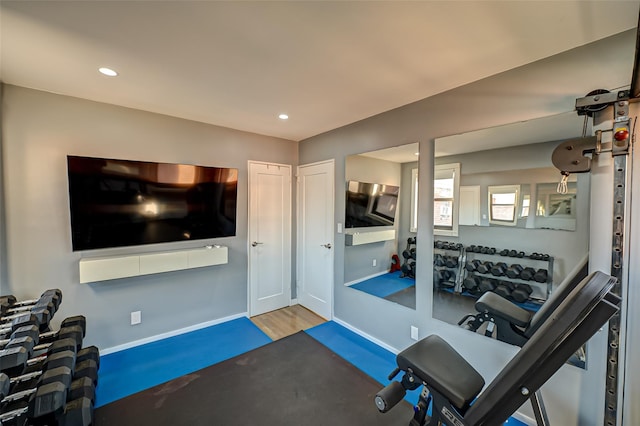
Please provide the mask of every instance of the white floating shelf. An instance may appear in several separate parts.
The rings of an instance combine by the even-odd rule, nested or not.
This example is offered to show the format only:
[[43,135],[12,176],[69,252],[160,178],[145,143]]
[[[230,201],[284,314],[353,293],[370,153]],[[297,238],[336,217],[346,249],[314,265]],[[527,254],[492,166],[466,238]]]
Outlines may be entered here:
[[396,233],[395,229],[390,229],[386,230],[370,231],[358,232],[350,233],[345,235],[346,245],[351,246],[374,243],[383,241],[394,240]]
[[80,283],[87,283],[174,271],[224,264],[228,263],[228,248],[224,246],[210,246],[202,248],[131,255],[85,258],[79,261]]

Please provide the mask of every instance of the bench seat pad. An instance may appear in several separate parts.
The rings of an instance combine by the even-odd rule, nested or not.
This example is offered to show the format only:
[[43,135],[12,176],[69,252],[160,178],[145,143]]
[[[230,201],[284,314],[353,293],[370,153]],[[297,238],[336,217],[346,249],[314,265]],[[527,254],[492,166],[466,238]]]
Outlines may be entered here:
[[399,368],[405,371],[409,369],[432,389],[445,397],[462,413],[467,409],[469,405],[482,389],[485,383],[481,375],[459,354],[446,342],[437,335],[431,335],[409,347],[397,355],[397,363]]
[[532,316],[530,312],[516,305],[498,294],[491,292],[486,292],[479,298],[475,304],[475,307],[478,312],[485,312],[503,318],[519,327],[527,327],[529,324]]

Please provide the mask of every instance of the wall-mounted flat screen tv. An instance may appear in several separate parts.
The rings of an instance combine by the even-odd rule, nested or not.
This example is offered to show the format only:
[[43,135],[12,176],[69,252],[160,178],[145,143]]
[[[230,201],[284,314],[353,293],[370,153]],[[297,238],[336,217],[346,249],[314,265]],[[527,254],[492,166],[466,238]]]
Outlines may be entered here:
[[345,228],[351,228],[381,226],[389,226],[394,224],[398,202],[399,186],[361,182],[352,180],[347,182],[346,203],[346,209]]
[[94,249],[236,236],[237,187],[238,169],[85,157],[67,156],[72,243],[74,251]]

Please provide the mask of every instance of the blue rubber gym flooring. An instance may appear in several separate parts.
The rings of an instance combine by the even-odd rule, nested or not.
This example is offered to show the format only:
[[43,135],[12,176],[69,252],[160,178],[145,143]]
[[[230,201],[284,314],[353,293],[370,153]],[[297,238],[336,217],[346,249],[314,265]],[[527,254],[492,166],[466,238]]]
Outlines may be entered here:
[[[271,339],[247,318],[242,318],[102,356],[101,358],[95,408],[97,408],[133,394],[223,361],[270,343]],[[381,384],[389,384],[388,375],[396,366],[394,354],[330,320],[305,332]],[[406,398],[412,405],[417,401],[419,390],[408,393]],[[517,426],[526,424],[511,418],[506,424],[510,426]]]
[[273,341],[247,318],[241,318],[231,321],[102,356],[100,360],[99,381],[96,390],[96,408],[146,389],[166,382],[236,356],[272,342]]
[[358,290],[383,298],[403,290],[409,287],[415,286],[415,280],[411,278],[400,278],[401,271],[396,271],[369,279],[353,285],[350,287]]

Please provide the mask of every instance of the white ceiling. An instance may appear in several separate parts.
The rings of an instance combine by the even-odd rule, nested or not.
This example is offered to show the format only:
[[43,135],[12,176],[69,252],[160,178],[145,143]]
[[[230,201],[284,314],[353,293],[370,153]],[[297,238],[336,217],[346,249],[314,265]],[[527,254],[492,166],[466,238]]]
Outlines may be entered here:
[[[230,1],[0,1],[0,79],[6,83],[155,112],[213,124],[298,141],[438,93],[637,27],[639,2],[635,1],[353,1]],[[114,67],[121,75],[115,78],[104,77],[96,71],[99,66]],[[276,118],[282,111],[290,115],[288,122]]]

